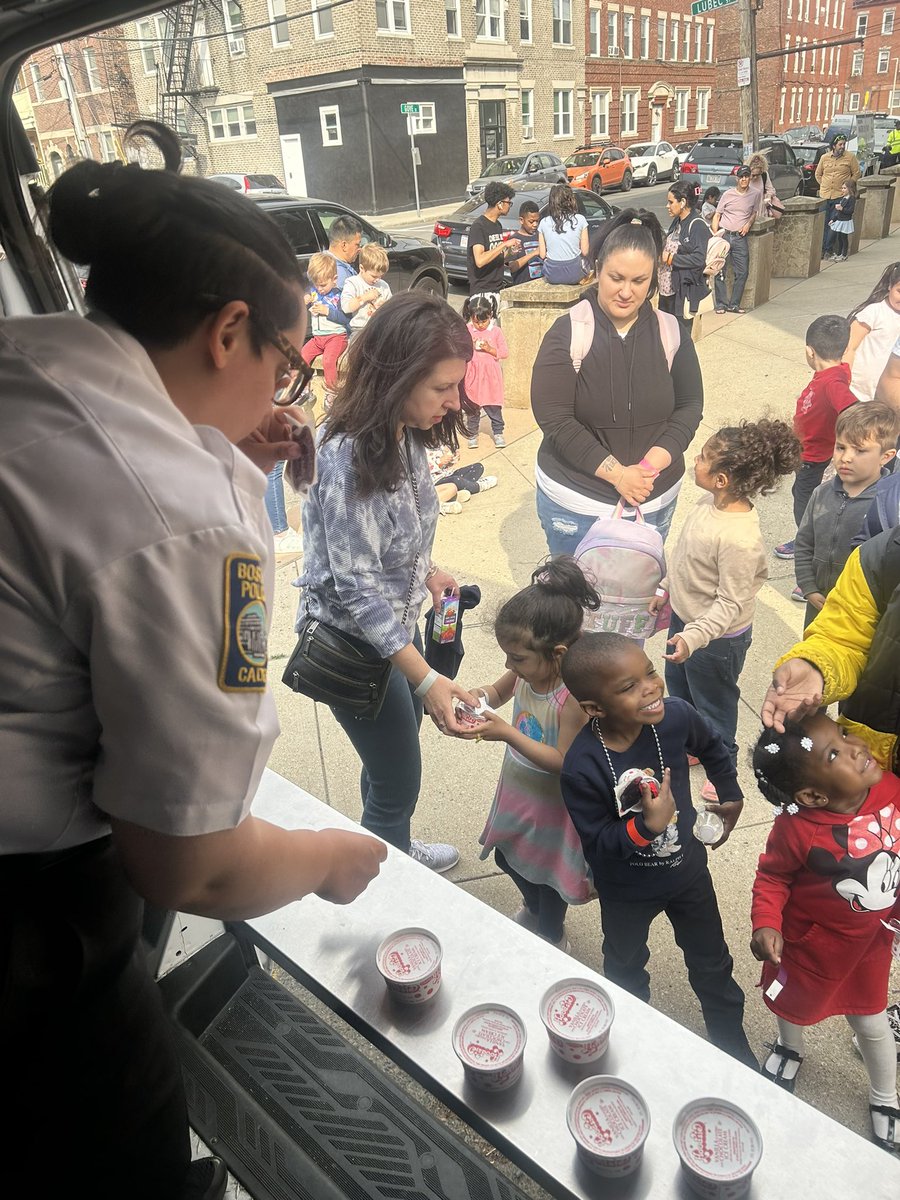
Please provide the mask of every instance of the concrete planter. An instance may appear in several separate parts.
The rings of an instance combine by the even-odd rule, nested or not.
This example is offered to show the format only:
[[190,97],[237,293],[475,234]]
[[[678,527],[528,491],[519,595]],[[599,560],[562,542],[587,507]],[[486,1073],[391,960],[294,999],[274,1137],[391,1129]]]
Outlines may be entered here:
[[807,278],[816,274],[820,270],[824,224],[825,201],[815,197],[795,197],[784,201],[786,213],[775,222],[772,267],[772,275],[776,277]]

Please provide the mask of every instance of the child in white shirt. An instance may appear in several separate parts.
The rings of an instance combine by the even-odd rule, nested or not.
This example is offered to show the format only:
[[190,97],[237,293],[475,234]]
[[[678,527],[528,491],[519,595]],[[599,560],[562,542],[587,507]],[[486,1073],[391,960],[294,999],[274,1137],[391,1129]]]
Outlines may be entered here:
[[350,339],[362,329],[377,309],[392,296],[391,288],[382,277],[388,272],[389,262],[387,253],[381,246],[370,242],[360,248],[358,260],[358,273],[349,277],[345,282],[341,294],[341,308],[350,318]]

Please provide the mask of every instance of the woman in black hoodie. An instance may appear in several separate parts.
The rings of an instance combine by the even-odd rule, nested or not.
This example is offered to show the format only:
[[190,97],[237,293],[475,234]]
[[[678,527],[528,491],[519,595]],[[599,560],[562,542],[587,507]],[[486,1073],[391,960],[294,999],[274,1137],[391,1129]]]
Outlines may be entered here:
[[537,509],[551,554],[571,553],[598,516],[610,516],[620,502],[629,509],[639,505],[645,520],[667,535],[684,471],[684,456],[702,417],[702,379],[693,343],[670,314],[656,313],[649,301],[657,290],[657,267],[663,239],[658,219],[648,212],[628,209],[602,230],[591,252],[598,284],[585,294],[594,333],[577,369],[573,356],[573,323],[568,313],[558,319],[544,337],[532,372],[531,405],[544,435],[536,463]]

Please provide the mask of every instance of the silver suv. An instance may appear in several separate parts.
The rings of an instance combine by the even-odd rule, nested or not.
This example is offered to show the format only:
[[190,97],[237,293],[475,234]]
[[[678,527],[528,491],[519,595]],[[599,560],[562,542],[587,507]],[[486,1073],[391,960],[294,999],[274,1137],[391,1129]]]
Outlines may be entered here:
[[[750,150],[745,147],[741,135],[734,133],[717,133],[700,138],[681,165],[681,174],[686,183],[693,182],[700,195],[710,186],[717,186],[721,191],[736,185],[736,169],[750,157]],[[783,138],[765,137],[760,140],[760,152],[767,160],[769,178],[779,198],[783,200],[803,193],[804,180],[802,166],[789,143]]]
[[524,181],[541,184],[567,183],[567,175],[565,165],[559,156],[553,152],[538,151],[527,154],[506,156],[496,159],[486,166],[480,177],[471,181],[466,190],[469,198],[481,194],[488,182],[497,181],[513,185]]

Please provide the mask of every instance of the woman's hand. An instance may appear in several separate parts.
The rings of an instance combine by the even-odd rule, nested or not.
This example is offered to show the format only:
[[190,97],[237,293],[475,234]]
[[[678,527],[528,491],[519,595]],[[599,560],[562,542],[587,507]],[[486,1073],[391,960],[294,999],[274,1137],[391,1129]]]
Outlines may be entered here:
[[681,635],[677,634],[667,640],[667,645],[675,647],[672,653],[663,655],[665,660],[678,664],[685,662],[690,656],[691,652],[689,646]]
[[469,732],[469,726],[463,726],[456,720],[453,703],[454,697],[474,707],[477,707],[477,699],[469,692],[445,676],[439,675],[426,693],[423,699],[425,708],[434,723],[441,732],[453,736],[458,736]]
[[476,728],[467,729],[461,736],[463,740],[476,741],[498,741],[507,742],[514,728],[507,721],[494,712],[483,714],[484,718],[483,723]]
[[438,569],[426,581],[426,585],[432,597],[435,612],[439,611],[442,598],[446,594],[459,596],[459,587],[455,579],[447,572]]
[[820,671],[805,659],[795,658],[785,662],[774,672],[773,679],[764,699],[761,715],[764,726],[773,727],[780,733],[784,733],[784,721],[788,718],[798,721],[814,712],[822,704],[824,685],[824,680]]
[[626,504],[633,507],[642,504],[652,492],[655,476],[652,471],[648,471],[638,465],[633,465],[625,468],[618,480],[614,485]]
[[285,409],[273,409],[253,432],[237,444],[256,466],[266,474],[270,473],[278,462],[301,457],[302,447],[292,439],[291,432],[298,417],[291,417]]
[[706,811],[714,812],[720,817],[724,825],[723,835],[709,848],[714,850],[720,848],[728,839],[740,818],[743,808],[743,800],[705,804]]
[[783,947],[783,936],[779,931],[769,927],[761,927],[753,932],[750,945],[751,952],[757,960],[763,962],[767,961],[780,966]]

